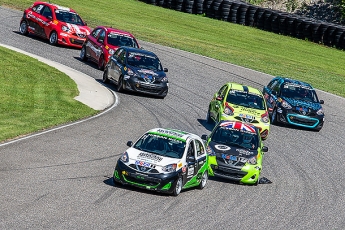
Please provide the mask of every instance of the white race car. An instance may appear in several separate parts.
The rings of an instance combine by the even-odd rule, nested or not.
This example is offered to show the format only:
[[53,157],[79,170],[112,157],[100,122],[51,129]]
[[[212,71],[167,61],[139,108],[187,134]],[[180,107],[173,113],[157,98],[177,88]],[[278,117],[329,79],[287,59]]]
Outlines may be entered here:
[[146,189],[173,194],[175,196],[179,195],[182,189],[198,186],[202,190],[205,186],[208,179],[208,166],[206,150],[202,139],[198,136],[194,134],[172,129],[156,128],[148,131],[139,138],[135,143],[128,141],[127,146],[131,147],[127,149],[118,160],[115,168],[113,177],[114,183],[128,184],[134,186]]

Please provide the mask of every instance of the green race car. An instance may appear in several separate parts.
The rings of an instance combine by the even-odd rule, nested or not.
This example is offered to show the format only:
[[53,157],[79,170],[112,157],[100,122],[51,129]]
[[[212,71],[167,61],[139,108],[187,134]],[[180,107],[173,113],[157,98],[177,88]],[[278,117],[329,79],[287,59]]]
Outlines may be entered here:
[[202,139],[206,140],[206,149],[208,154],[209,174],[211,176],[216,176],[245,184],[258,185],[262,167],[263,153],[268,151],[268,147],[264,146],[257,127],[256,127],[251,124],[238,121],[220,121],[215,127],[210,135],[202,135]]
[[251,123],[259,128],[262,140],[267,139],[269,133],[270,127],[270,121],[266,103],[261,91],[255,88],[248,86],[243,85],[236,83],[229,82],[221,87],[219,91],[215,93],[209,105],[207,114],[206,119],[209,124],[213,121],[218,122],[222,120],[236,120],[244,122]]

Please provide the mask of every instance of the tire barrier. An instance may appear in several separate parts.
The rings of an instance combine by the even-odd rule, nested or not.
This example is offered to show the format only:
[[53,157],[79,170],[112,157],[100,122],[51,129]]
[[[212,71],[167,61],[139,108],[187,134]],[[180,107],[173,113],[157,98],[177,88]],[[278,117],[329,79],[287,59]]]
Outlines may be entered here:
[[283,35],[289,36],[332,47],[345,50],[345,26],[340,25],[333,23],[324,22],[312,19],[313,18],[304,17],[293,14],[261,7],[236,0],[140,0],[149,4],[174,10],[192,14],[203,14],[207,17],[253,27],[263,30]]

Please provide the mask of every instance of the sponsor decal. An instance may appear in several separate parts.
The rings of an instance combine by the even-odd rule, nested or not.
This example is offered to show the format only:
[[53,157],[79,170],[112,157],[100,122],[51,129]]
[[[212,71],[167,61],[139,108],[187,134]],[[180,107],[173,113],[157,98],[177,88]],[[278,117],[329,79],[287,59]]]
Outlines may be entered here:
[[227,151],[231,149],[231,147],[224,145],[215,145],[214,147],[218,150],[223,151]]
[[40,18],[39,18],[32,14],[32,11],[30,11],[27,16],[29,18],[31,18],[41,23],[45,26],[47,26],[50,24],[46,22],[42,19]]
[[175,131],[162,129],[158,129],[157,132],[160,133],[169,135],[173,136],[182,137],[185,135],[182,133],[180,133]]
[[185,165],[182,169],[182,172],[185,173],[186,173],[187,169]]
[[163,160],[163,157],[150,153],[142,152],[140,154],[139,152],[138,158],[151,160],[159,162]]
[[230,122],[224,122],[219,125],[223,127],[229,128],[245,131],[253,133],[257,132],[256,131],[254,126],[249,124],[244,124],[240,122],[232,121],[228,121]]
[[182,163],[181,161],[180,163],[178,163],[177,167],[180,168],[181,168],[183,164]]
[[248,150],[242,149],[241,149],[236,149],[236,151],[243,155],[251,155],[254,153],[249,151]]
[[193,176],[194,174],[194,165],[192,165],[188,167],[187,179],[188,178],[189,178]]

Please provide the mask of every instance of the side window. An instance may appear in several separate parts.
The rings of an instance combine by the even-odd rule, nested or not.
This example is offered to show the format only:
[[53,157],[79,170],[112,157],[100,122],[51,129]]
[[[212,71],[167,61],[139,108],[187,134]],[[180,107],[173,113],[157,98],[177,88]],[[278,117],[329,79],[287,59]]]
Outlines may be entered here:
[[224,96],[227,90],[227,86],[225,85],[219,90],[218,95],[223,98],[224,98]]
[[97,38],[101,30],[100,28],[95,30],[94,30],[91,35],[95,38]]
[[33,11],[40,14],[42,9],[43,9],[44,5],[40,4],[38,5],[34,7],[33,6]]
[[190,141],[190,142],[187,153],[187,158],[191,156],[194,157],[195,157],[195,154],[194,141]]
[[204,154],[204,148],[201,142],[197,140],[195,140],[195,141],[197,156],[198,157]]
[[279,95],[280,91],[280,85],[278,81],[277,80],[273,86],[272,84],[272,90],[278,93],[276,94]]
[[118,62],[122,64],[125,64],[125,59],[126,51],[125,50],[121,50],[123,51],[119,54],[118,58]]
[[266,86],[270,89],[272,89],[272,88],[277,82],[277,80],[273,80]]
[[52,12],[50,8],[46,6],[45,6],[42,11],[41,14],[42,12],[42,16],[44,16],[44,17],[52,19]]
[[105,36],[105,30],[101,30],[98,40],[100,42],[104,42]]

